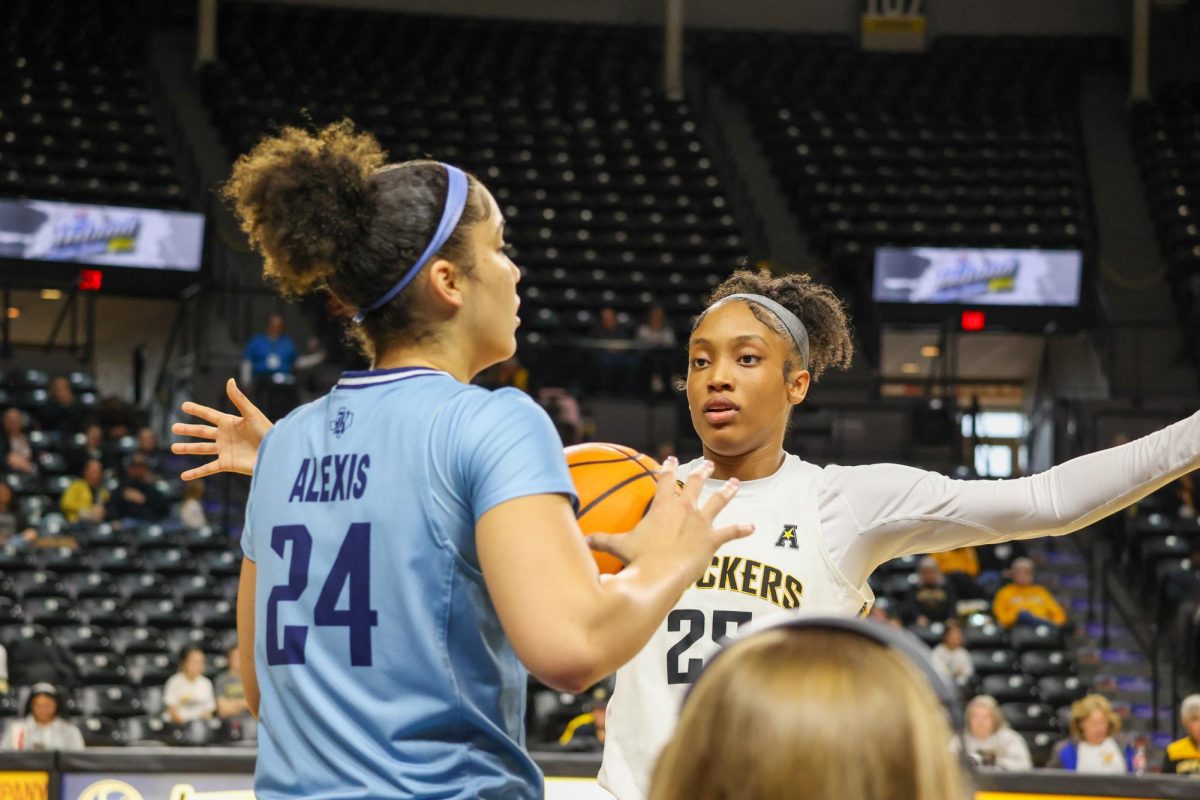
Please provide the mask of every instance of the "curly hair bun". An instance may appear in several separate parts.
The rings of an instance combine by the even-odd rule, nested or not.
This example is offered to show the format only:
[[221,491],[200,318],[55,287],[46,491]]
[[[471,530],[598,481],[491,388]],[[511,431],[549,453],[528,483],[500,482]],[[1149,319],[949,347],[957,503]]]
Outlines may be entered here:
[[279,134],[265,139],[236,161],[231,178],[221,191],[232,203],[252,246],[264,256],[264,272],[285,294],[302,294],[324,283],[340,264],[352,259],[354,251],[366,239],[377,210],[377,193],[370,176],[384,164],[387,156],[371,134],[356,131],[352,122],[346,120],[313,132],[285,126]]
[[828,287],[815,281],[807,274],[791,273],[774,277],[766,268],[756,272],[748,269],[739,269],[714,290],[707,305],[711,305],[730,295],[742,293],[763,295],[782,305],[796,315],[803,323],[808,332],[810,349],[808,369],[813,379],[817,381],[828,368],[849,368],[853,355],[853,340],[848,316],[843,301]]

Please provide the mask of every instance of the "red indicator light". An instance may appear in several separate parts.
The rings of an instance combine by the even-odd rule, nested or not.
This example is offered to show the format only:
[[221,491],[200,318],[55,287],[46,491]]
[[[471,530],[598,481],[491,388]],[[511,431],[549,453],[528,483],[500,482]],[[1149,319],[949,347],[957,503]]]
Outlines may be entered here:
[[963,331],[971,332],[984,330],[986,322],[984,312],[979,310],[964,310],[961,315],[961,327]]
[[99,291],[102,285],[103,275],[100,270],[89,269],[85,269],[80,271],[78,287],[81,291]]

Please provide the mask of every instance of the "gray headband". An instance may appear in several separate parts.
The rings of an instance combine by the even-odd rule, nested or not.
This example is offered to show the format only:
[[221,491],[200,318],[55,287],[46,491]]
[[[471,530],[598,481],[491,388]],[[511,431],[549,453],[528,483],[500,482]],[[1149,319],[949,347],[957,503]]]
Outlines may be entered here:
[[749,301],[760,305],[773,314],[786,328],[802,358],[801,369],[807,369],[809,362],[809,340],[806,328],[798,317],[781,304],[763,295],[747,293],[738,293],[726,296],[705,310],[705,314],[728,301],[737,299]]

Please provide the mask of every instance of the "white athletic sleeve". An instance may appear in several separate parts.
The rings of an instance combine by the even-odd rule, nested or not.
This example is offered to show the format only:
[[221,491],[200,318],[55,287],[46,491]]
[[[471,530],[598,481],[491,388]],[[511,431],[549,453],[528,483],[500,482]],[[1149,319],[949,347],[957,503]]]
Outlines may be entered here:
[[878,565],[901,555],[945,551],[960,547],[1067,534],[1083,528],[1131,504],[1200,465],[1200,412],[1130,443],[1078,457],[1039,474],[1018,479],[961,481],[936,473],[893,464],[825,468],[818,491],[822,529],[831,555],[850,582],[862,583]]

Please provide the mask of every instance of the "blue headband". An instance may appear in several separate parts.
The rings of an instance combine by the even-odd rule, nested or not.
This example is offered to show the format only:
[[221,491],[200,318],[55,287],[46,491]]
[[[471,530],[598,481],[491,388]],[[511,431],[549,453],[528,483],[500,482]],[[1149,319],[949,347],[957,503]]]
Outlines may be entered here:
[[353,317],[354,324],[361,324],[367,315],[388,303],[407,287],[426,264],[445,244],[457,226],[465,207],[469,192],[469,184],[467,176],[462,170],[447,164],[442,164],[448,174],[448,185],[446,199],[441,218],[434,234],[421,256],[394,286],[368,307],[359,310]]

